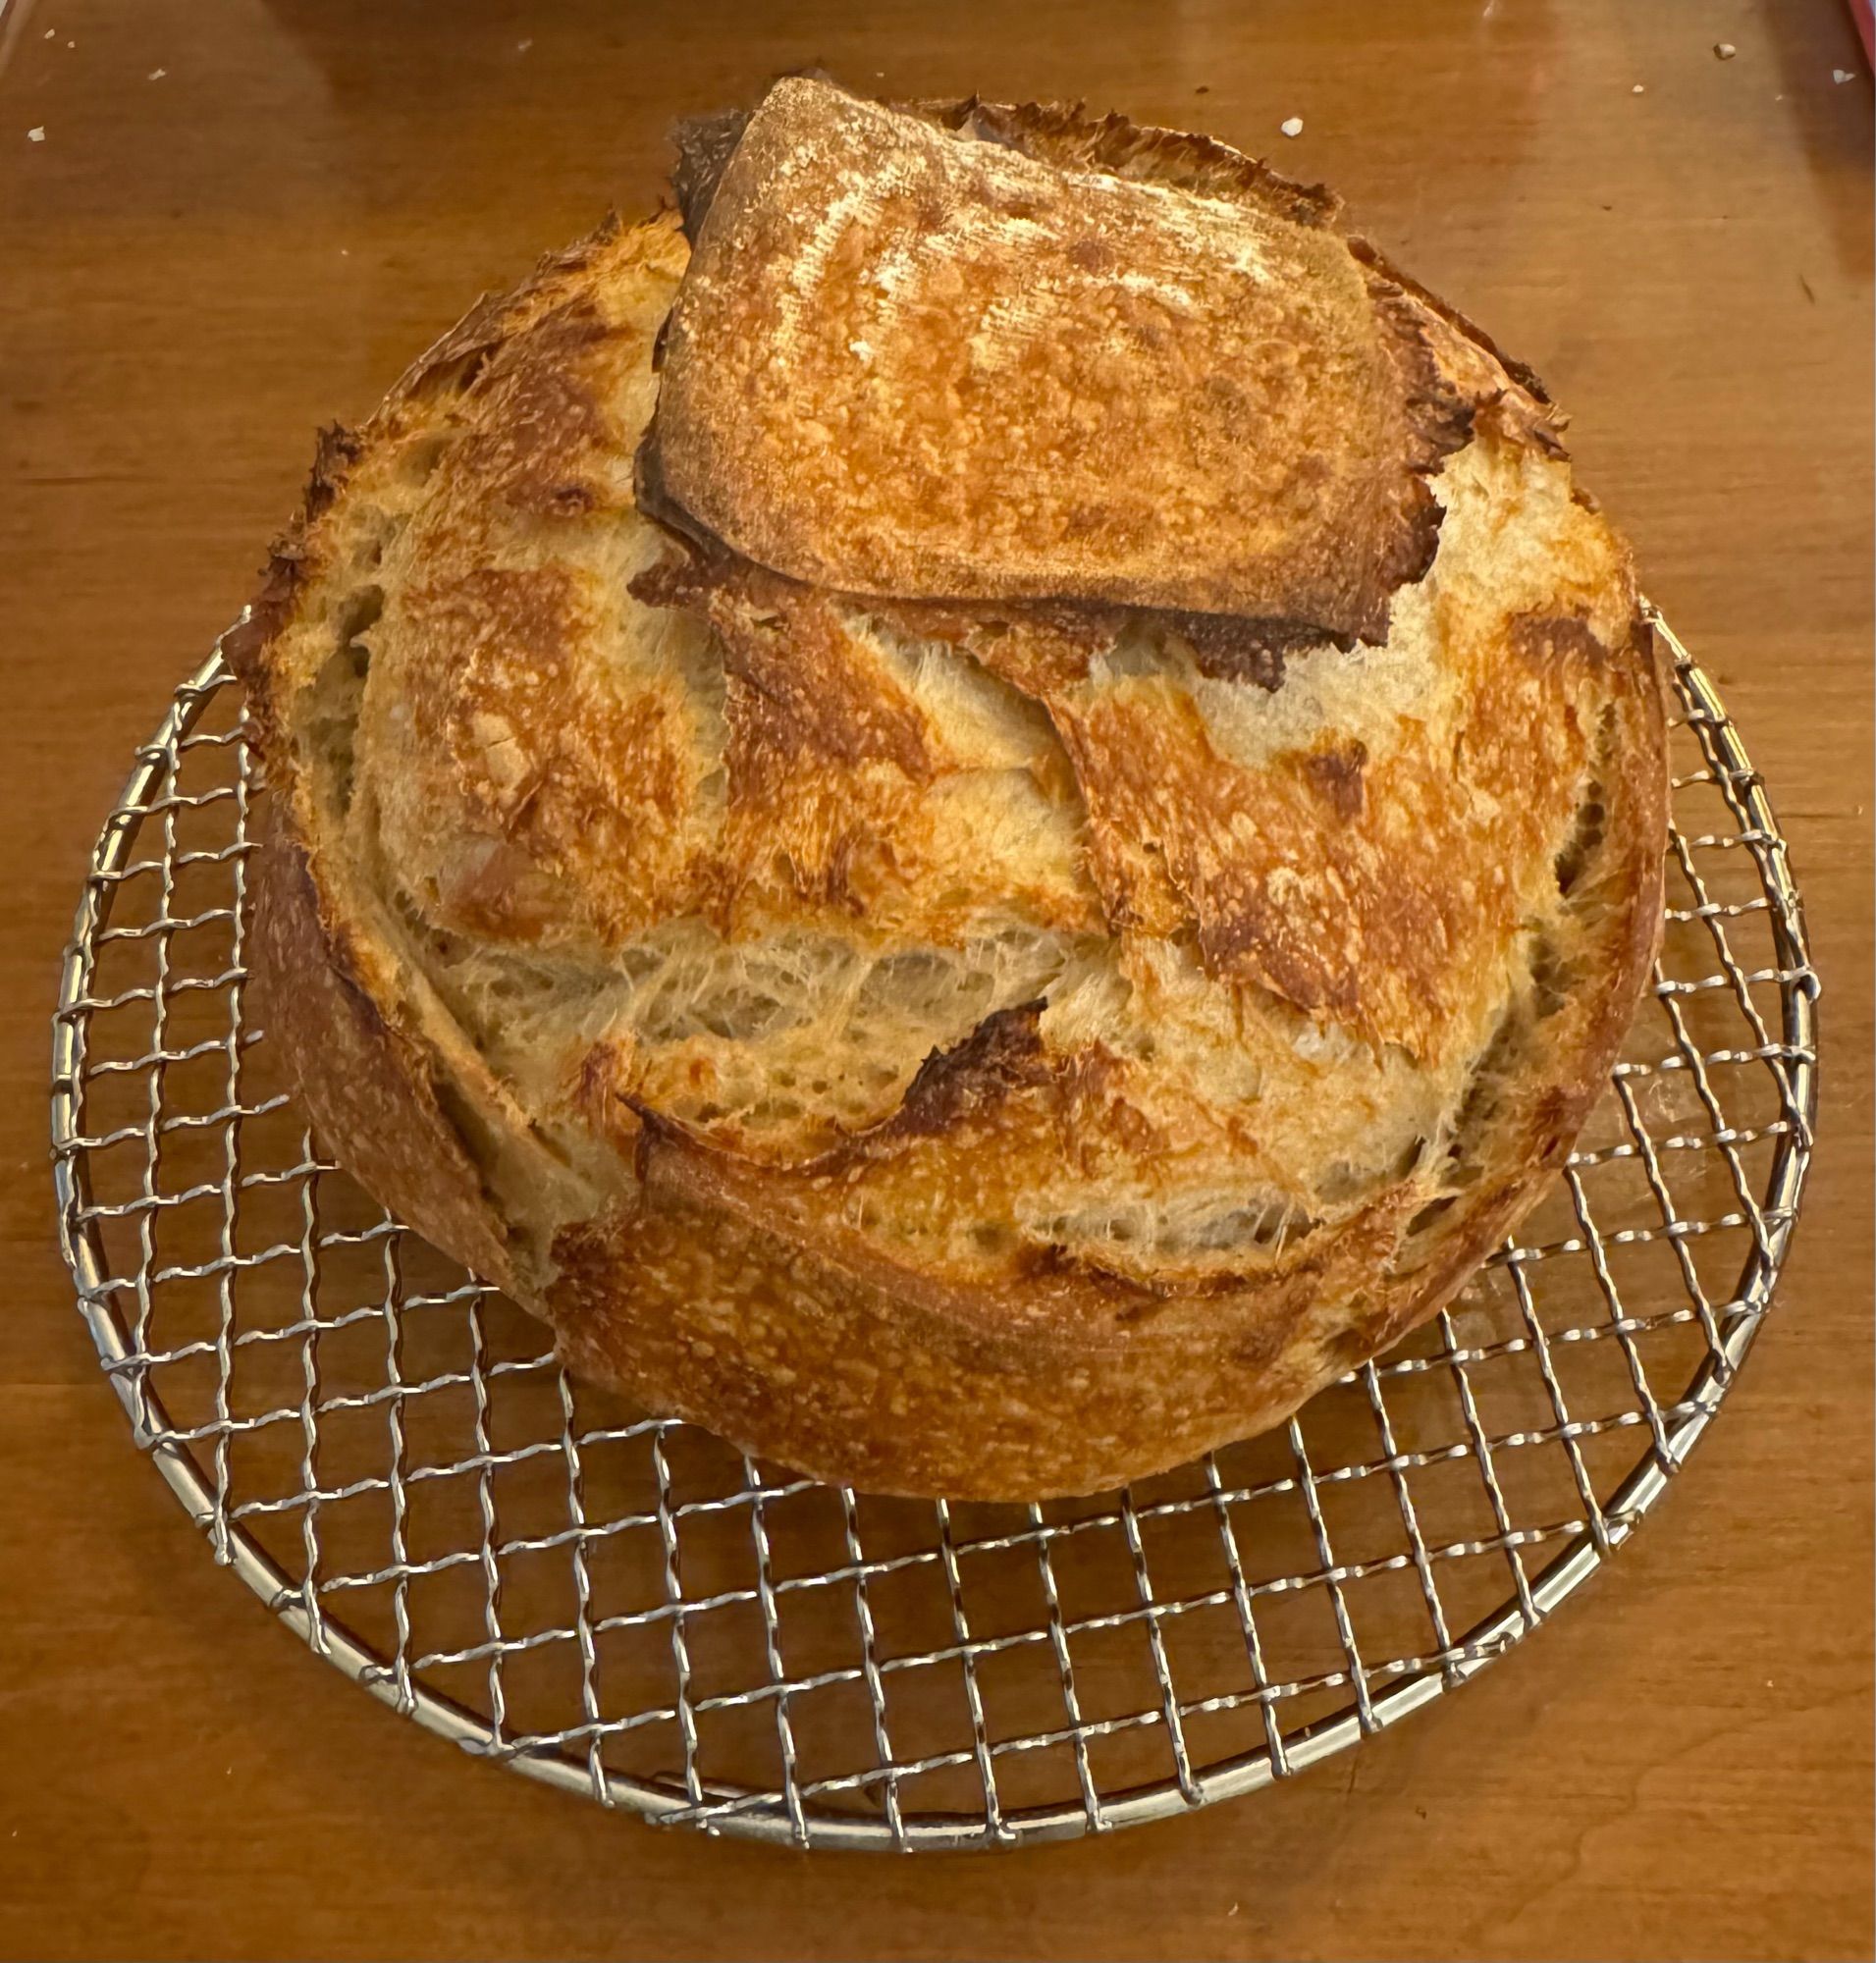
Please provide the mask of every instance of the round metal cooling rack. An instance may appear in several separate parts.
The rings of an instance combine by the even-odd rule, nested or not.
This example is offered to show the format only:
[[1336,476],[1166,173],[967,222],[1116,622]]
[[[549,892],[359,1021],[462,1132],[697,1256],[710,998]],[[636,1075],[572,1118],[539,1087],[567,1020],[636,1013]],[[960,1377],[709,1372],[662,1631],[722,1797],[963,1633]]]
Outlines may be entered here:
[[63,1243],[89,1327],[135,1433],[214,1549],[292,1628],[376,1696],[475,1754],[660,1821],[802,1844],[921,1849],[1003,1844],[1110,1829],[1239,1794],[1300,1770],[1460,1685],[1536,1626],[1642,1519],[1715,1413],[1765,1313],[1799,1201],[1815,1108],[1814,980],[1782,835],[1713,687],[1666,629],[1680,692],[1667,935],[1652,993],[1573,1157],[1538,1209],[1447,1314],[1317,1399],[1285,1428],[1117,1495],[1023,1508],[888,1502],[808,1482],[564,1377],[530,1319],[423,1244],[316,1154],[250,1000],[246,866],[259,791],[238,688],[218,656],[183,688],[102,832],[80,905],[55,1021],[53,1134]]

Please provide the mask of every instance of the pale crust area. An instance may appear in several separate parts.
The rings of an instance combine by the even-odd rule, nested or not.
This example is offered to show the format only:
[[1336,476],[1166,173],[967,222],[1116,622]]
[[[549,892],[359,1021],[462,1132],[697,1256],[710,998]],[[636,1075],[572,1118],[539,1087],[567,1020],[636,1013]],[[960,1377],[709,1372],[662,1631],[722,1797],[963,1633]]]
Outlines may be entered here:
[[[293,1057],[322,1140],[379,1197],[550,1320],[574,1366],[808,1472],[883,1490],[1018,1499],[1109,1485],[1267,1424],[1450,1299],[1562,1157],[1622,1038],[1658,935],[1666,792],[1661,688],[1622,542],[1575,487],[1545,401],[1473,328],[1384,271],[1472,431],[1423,482],[1440,529],[1430,565],[1390,590],[1382,638],[1297,631],[1249,652],[1172,608],[1078,591],[1061,605],[862,592],[753,562],[702,523],[673,534],[639,508],[633,461],[659,397],[654,350],[689,262],[676,218],[600,232],[446,336],[359,433],[325,438],[306,505],[230,655],[248,687],[272,794],[257,904],[272,1031]],[[978,103],[919,117],[1026,142],[1038,167],[1152,172],[1167,192],[1234,186],[1326,238],[1330,204],[1204,140]]]

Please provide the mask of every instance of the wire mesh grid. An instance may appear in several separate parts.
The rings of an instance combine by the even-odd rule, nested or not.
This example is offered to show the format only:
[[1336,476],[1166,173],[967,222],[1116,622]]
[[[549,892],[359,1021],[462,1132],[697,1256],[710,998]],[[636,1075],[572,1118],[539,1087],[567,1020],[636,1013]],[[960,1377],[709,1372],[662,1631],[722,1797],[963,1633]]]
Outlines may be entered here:
[[217,656],[181,692],[99,839],[55,1014],[53,1138],[63,1241],[87,1321],[134,1428],[214,1549],[304,1640],[383,1700],[477,1754],[664,1822],[815,1845],[960,1848],[1098,1831],[1229,1796],[1294,1773],[1460,1684],[1534,1627],[1641,1519],[1716,1410],[1770,1300],[1808,1160],[1815,1096],[1814,981],[1781,833],[1712,687],[1666,629],[1680,693],[1666,936],[1652,993],[1576,1151],[1533,1215],[1446,1314],[1270,1433],[1121,1493],[1024,1508],[883,1500],[807,1481],[564,1376],[536,1324],[391,1218],[316,1152],[251,1000],[246,862],[260,793],[238,689]]

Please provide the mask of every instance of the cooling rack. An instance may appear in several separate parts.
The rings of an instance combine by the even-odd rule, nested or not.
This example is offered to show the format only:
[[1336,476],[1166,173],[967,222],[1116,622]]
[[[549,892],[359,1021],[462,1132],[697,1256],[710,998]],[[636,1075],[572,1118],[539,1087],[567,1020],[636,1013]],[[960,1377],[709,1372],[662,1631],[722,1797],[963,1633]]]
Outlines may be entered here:
[[1719,1407],[1767,1309],[1799,1201],[1815,1105],[1814,980],[1783,836],[1710,681],[1662,625],[1680,695],[1666,937],[1652,991],[1575,1153],[1522,1232],[1433,1324],[1316,1399],[1287,1427],[1117,1494],[1023,1508],[884,1500],[812,1483],[565,1377],[536,1324],[385,1213],[316,1151],[252,996],[247,865],[261,794],[238,688],[218,655],[183,687],[102,831],[81,899],[55,1020],[52,1129],[62,1238],[84,1316],[135,1435],[224,1563],[313,1648],[378,1698],[474,1754],[659,1822],[807,1845],[917,1850],[1002,1845],[1112,1829],[1216,1801],[1294,1774],[1459,1686],[1533,1629],[1640,1523]]

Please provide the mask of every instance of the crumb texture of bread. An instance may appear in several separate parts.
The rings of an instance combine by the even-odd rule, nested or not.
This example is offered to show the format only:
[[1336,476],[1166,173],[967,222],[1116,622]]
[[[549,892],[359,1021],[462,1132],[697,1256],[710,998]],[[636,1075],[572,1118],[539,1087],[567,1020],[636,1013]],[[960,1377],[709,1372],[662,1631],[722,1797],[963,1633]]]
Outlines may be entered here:
[[1625,546],[1577,486],[1536,379],[1337,227],[1333,203],[1208,140],[1031,105],[882,105],[796,80],[696,148],[689,213],[602,229],[473,312],[413,366],[363,429],[324,437],[305,505],[227,654],[246,684],[271,794],[258,888],[269,1009],[327,1146],[380,1198],[549,1320],[572,1365],[808,1472],[877,1490],[1019,1500],[1111,1485],[1269,1424],[1450,1300],[1562,1159],[1625,1032],[1657,943],[1667,793],[1662,689]]

